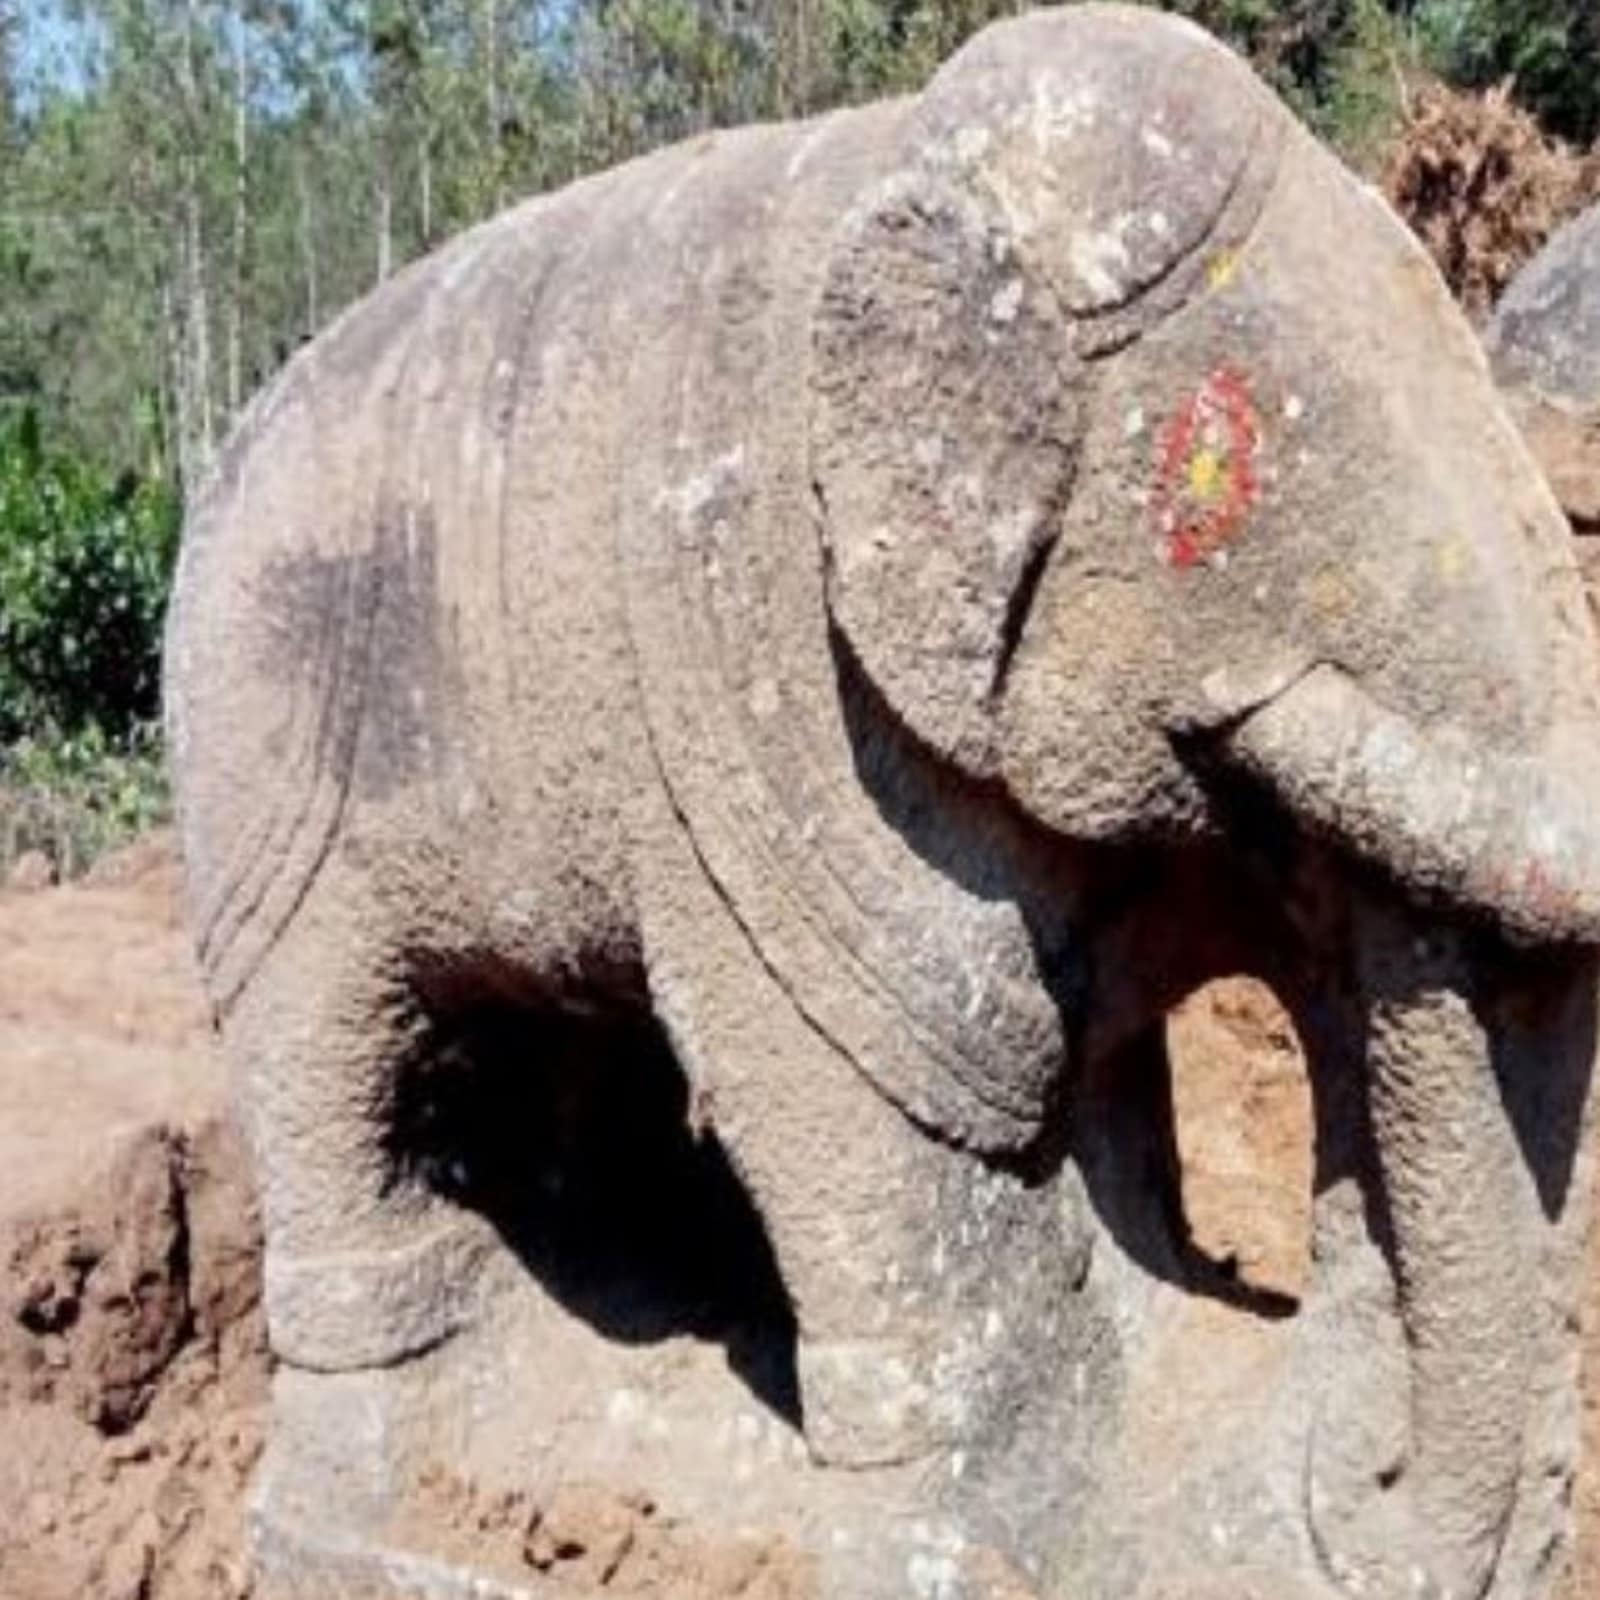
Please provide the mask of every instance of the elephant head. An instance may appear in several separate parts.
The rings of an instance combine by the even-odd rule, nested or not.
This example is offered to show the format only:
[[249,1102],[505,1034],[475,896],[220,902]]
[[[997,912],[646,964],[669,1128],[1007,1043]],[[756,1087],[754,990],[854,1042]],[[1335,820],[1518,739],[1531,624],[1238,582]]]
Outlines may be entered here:
[[[1422,252],[1378,199],[1355,184],[1233,57],[1189,26],[1114,7],[1084,7],[988,32],[952,62],[909,114],[903,167],[853,212],[829,263],[814,341],[812,462],[832,623],[891,711],[921,743],[1059,838],[1109,846],[1238,837],[1237,796],[1255,795],[1305,847],[1349,864],[1351,957],[1359,994],[1375,1173],[1409,1357],[1409,1437],[1400,1458],[1375,1472],[1359,1511],[1328,1507],[1315,1460],[1307,1495],[1328,1571],[1369,1592],[1478,1597],[1491,1581],[1524,1473],[1540,1225],[1564,1203],[1516,1127],[1517,1074],[1587,1075],[1600,912],[1600,814],[1592,807],[1597,721],[1593,644],[1564,525],[1497,399],[1475,340]],[[1530,1022],[1528,962],[1559,975]]]

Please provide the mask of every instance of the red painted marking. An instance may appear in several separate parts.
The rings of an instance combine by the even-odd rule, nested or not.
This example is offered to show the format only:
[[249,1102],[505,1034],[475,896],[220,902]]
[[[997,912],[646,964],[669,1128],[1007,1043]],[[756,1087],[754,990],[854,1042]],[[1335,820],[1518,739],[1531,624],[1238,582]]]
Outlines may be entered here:
[[1182,568],[1192,567],[1200,561],[1201,553],[1195,540],[1187,530],[1181,530],[1169,536],[1167,555],[1172,565]]
[[[1164,431],[1158,464],[1155,502],[1157,521],[1169,563],[1178,568],[1194,567],[1231,543],[1240,534],[1247,514],[1260,495],[1256,459],[1260,443],[1259,422],[1247,378],[1232,368],[1223,365],[1212,372],[1197,391],[1176,411]],[[1211,456],[1222,477],[1215,492],[1200,490],[1193,481],[1201,455]]]

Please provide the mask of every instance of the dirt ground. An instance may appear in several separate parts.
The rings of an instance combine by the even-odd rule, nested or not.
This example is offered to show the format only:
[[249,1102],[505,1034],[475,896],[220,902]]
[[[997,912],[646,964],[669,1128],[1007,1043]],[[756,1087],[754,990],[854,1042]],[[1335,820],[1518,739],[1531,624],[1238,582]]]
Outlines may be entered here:
[[[258,1302],[259,1232],[242,1151],[223,1111],[222,1074],[180,926],[171,843],[159,836],[107,860],[83,885],[52,889],[24,870],[0,894],[0,1442],[0,1600],[243,1600],[251,1593],[243,1540],[244,1490],[261,1445],[269,1367]],[[1265,990],[1242,981],[1213,986],[1175,1013],[1169,1027],[1185,1209],[1198,1245],[1258,1287],[1297,1295],[1308,1271],[1310,1100],[1292,1029]],[[454,1504],[471,1486],[440,1484],[442,1521],[513,1546],[519,1559],[659,1597],[675,1593],[674,1575],[695,1552],[650,1505],[587,1489],[542,1508]],[[1579,1487],[1579,1554],[1568,1600],[1600,1593],[1600,1474],[1588,1471]],[[798,1579],[769,1553],[752,1547],[722,1592],[783,1600]],[[1600,1252],[1591,1276],[1590,1339],[1600,1346]],[[1590,1457],[1600,1452],[1600,1394],[1585,1399]]]
[[256,1220],[240,1147],[222,1112],[221,1076],[179,926],[172,852],[159,838],[108,860],[95,880],[76,888],[0,891],[0,1441],[0,1595],[7,1600],[237,1600],[249,1592],[242,1537],[243,1488],[261,1444],[268,1361],[258,1305],[259,1257]]

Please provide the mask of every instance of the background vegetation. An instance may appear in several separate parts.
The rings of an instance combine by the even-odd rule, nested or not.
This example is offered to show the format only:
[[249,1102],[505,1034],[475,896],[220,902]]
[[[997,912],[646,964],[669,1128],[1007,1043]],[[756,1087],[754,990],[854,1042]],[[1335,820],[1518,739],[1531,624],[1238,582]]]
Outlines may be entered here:
[[[65,870],[163,806],[154,734],[159,624],[183,503],[249,396],[344,305],[447,236],[523,195],[709,126],[797,114],[917,85],[959,42],[1014,0],[0,0],[0,859],[41,844]],[[1407,118],[1433,130],[1395,188],[1441,232],[1440,259],[1484,205],[1505,162],[1497,145],[1462,158],[1458,135],[1412,104],[1421,77],[1470,88],[1494,86],[1529,149],[1553,135],[1585,145],[1600,131],[1600,8],[1591,0],[1166,0],[1235,43],[1317,128],[1356,161],[1374,168]],[[1518,243],[1548,223],[1513,228]]]

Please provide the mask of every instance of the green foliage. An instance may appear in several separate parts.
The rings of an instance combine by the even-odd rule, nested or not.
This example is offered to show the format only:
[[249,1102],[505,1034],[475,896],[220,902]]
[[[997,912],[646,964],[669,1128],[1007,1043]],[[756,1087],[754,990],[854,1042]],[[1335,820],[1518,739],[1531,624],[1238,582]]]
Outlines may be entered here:
[[92,728],[111,740],[122,739],[155,713],[158,698],[160,630],[177,539],[178,505],[170,488],[125,474],[115,481],[77,455],[45,449],[35,412],[24,407],[0,422],[0,743],[45,729],[73,739]]
[[92,723],[75,735],[29,736],[0,753],[0,872],[24,852],[38,850],[48,857],[62,878],[71,877],[105,852],[167,819],[171,807],[159,741],[153,724],[141,724],[114,741]]
[[908,91],[920,86],[954,50],[989,22],[1027,9],[1021,0],[830,0],[821,13],[824,67],[811,97],[813,103],[832,104],[862,101],[884,93]]
[[1318,133],[1360,168],[1374,165],[1376,148],[1393,132],[1401,113],[1401,70],[1414,64],[1417,51],[1405,13],[1407,0],[1157,0],[1161,7],[1188,16],[1235,47]]
[[1410,29],[1378,0],[1354,0],[1348,32],[1332,55],[1323,93],[1308,117],[1312,125],[1353,166],[1371,176],[1377,172],[1404,118],[1406,94],[1405,81],[1420,66],[1418,46]]
[[1444,77],[1461,87],[1488,87],[1510,77],[1517,100],[1535,113],[1547,131],[1584,145],[1600,136],[1600,10],[1593,0],[1417,0],[1414,22],[1426,48]]
[[770,113],[764,93],[765,42],[748,17],[732,7],[722,10],[688,0],[613,0],[604,8],[576,13],[568,43],[575,71],[567,87],[575,113],[570,129],[569,159],[576,170],[590,170],[707,129],[745,121]]
[[1225,40],[1253,61],[1258,71],[1305,114],[1313,114],[1333,94],[1339,61],[1354,39],[1358,6],[1355,0],[1174,0],[1163,8],[1185,14]]

